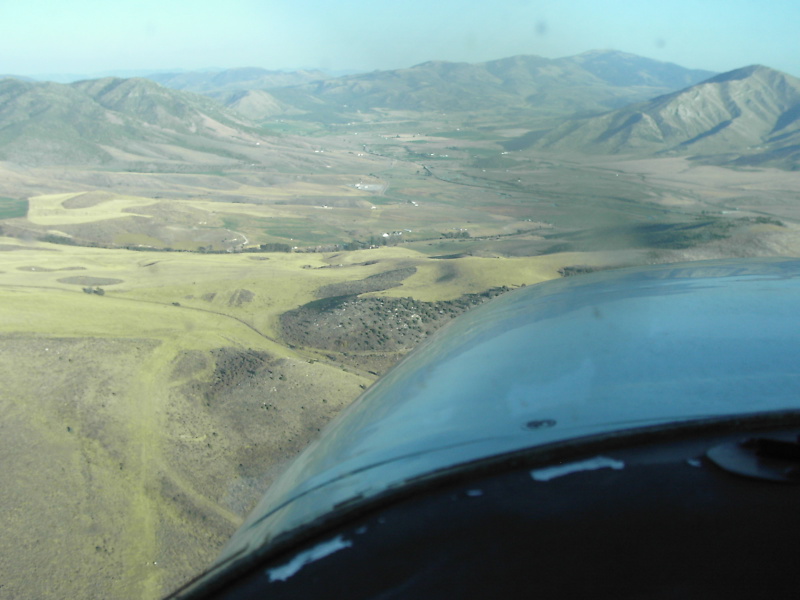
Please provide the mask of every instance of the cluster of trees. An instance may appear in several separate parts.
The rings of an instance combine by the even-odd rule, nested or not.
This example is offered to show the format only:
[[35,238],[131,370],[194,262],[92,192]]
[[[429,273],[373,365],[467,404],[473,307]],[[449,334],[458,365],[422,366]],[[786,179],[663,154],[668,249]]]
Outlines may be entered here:
[[[257,247],[250,247],[234,250],[234,252],[256,253],[261,252],[280,252],[289,253],[293,251],[293,247],[288,244],[282,243],[265,243],[260,245]],[[207,246],[199,246],[197,251],[207,254],[222,254],[229,253],[231,250],[215,250],[211,244]]]
[[354,240],[341,244],[341,250],[357,250],[382,246],[392,246],[404,242],[402,235],[395,233],[387,235],[372,235],[366,240]]
[[464,239],[472,237],[466,229],[461,229],[457,231],[448,232],[444,232],[440,235],[446,239]]
[[288,253],[292,252],[292,246],[288,244],[282,243],[264,243],[259,246],[260,251],[267,252],[281,252]]

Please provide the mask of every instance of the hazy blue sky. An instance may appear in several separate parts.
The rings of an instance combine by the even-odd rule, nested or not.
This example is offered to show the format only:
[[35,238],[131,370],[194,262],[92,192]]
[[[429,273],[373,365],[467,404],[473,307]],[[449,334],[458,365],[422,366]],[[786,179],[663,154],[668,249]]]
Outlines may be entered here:
[[403,68],[431,59],[477,62],[519,54],[531,54],[554,58],[598,48],[611,48],[692,67],[723,71],[758,62],[800,77],[800,1],[794,0],[672,0],[665,2],[614,0],[496,0],[480,2],[461,0],[176,0],[0,0],[0,73],[27,75],[63,73],[96,74],[113,70],[154,70],[254,66],[272,69],[319,68],[334,71]]

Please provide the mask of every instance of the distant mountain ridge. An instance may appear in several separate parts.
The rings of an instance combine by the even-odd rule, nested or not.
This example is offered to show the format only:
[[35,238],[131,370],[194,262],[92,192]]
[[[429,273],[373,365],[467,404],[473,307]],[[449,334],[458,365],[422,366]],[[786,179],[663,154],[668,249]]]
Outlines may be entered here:
[[[555,59],[523,55],[474,64],[431,60],[408,68],[328,78],[322,71],[302,71],[286,72],[252,68],[176,73],[157,73],[146,77],[164,86],[208,95],[254,119],[301,112],[318,113],[324,118],[332,115],[384,109],[422,111],[488,110],[499,107],[539,111],[574,112],[598,112],[619,107],[691,85],[714,75],[711,71],[697,70],[613,50],[594,50],[574,56]],[[262,92],[246,99],[247,92]]]
[[611,50],[591,50],[578,55],[558,60],[574,62],[599,78],[611,84],[619,86],[628,86],[643,85],[681,89],[704,80],[715,75],[712,71],[685,68],[672,63],[658,61],[628,53]]
[[700,155],[713,155],[742,164],[760,164],[772,161],[789,161],[800,152],[800,79],[760,65],[753,65],[718,75],[684,89],[598,116],[572,120],[546,133],[535,143],[535,147],[559,151],[620,154],[641,153],[678,153]]
[[362,110],[387,109],[425,111],[482,110],[500,107],[546,108],[567,111],[601,111],[649,98],[695,83],[714,75],[713,72],[690,69],[616,51],[592,51],[571,57],[552,59],[535,56],[516,56],[477,64],[436,61],[430,61],[405,69],[360,74],[270,90],[279,101],[313,111],[323,105],[340,110]]
[[328,78],[327,73],[317,70],[281,71],[252,67],[239,68],[209,71],[194,71],[175,73],[154,73],[145,77],[168,88],[212,95],[217,95],[227,92],[246,90],[266,90],[271,88],[292,86]]
[[594,50],[570,57],[552,59],[535,56],[516,56],[475,64],[440,61],[430,61],[407,68],[330,78],[320,71],[279,71],[250,67],[224,70],[154,73],[145,78],[169,89],[199,93],[218,100],[245,119],[264,120],[279,115],[295,115],[306,113],[322,121],[366,111],[385,110],[421,111],[496,111],[509,114],[528,113],[560,117],[576,113],[598,113],[673,91],[711,77],[714,73],[679,66],[612,50]]

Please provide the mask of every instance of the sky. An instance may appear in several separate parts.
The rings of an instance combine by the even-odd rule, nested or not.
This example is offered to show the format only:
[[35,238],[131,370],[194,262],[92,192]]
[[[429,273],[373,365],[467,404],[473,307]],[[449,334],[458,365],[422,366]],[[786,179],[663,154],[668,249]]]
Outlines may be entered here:
[[762,64],[800,77],[800,2],[793,0],[671,0],[667,2],[607,0],[349,0],[0,0],[0,74],[35,76],[62,74],[93,75],[256,66],[273,70],[321,69],[333,74],[402,68],[430,60],[480,62],[522,54],[557,58],[595,49],[614,49],[684,66],[722,72],[752,64]]

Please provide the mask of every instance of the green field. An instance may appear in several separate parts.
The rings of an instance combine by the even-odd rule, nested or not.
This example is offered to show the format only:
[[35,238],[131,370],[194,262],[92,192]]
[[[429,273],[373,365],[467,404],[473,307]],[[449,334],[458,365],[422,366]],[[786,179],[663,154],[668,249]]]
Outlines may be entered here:
[[23,218],[27,216],[29,207],[29,203],[27,199],[17,199],[2,197],[0,197],[0,219]]

